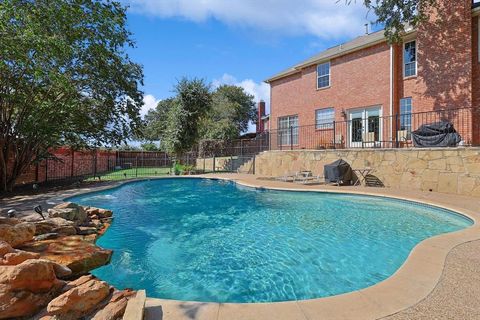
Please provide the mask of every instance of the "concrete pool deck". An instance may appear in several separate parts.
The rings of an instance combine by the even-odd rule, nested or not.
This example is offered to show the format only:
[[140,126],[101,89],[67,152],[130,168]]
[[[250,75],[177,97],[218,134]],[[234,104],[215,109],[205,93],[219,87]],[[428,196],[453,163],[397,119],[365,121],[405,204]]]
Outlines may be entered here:
[[[382,188],[345,187],[314,185],[304,185],[264,179],[251,175],[231,174],[200,175],[200,177],[226,179],[233,180],[242,185],[287,190],[322,191],[376,195],[417,201],[451,209],[466,215],[476,222],[472,227],[452,233],[438,236],[425,240],[416,246],[403,266],[390,278],[373,286],[349,293],[331,297],[300,301],[254,304],[205,303],[155,299],[147,299],[145,314],[147,319],[220,319],[276,319],[393,319],[480,319],[480,302],[478,298],[480,291],[480,216],[480,199],[455,195],[397,190]],[[60,192],[42,196],[42,200],[53,205],[62,198],[70,195],[104,188],[103,187]],[[5,204],[26,205],[40,199],[25,197],[1,201]]]

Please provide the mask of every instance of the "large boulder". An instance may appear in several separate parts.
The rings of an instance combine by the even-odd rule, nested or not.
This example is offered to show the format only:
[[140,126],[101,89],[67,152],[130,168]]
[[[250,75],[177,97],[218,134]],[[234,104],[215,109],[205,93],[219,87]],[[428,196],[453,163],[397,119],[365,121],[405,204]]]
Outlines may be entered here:
[[23,317],[31,316],[47,305],[53,298],[59,294],[61,289],[66,284],[62,281],[58,280],[55,271],[55,264],[46,260],[37,259],[25,261],[18,265],[12,266],[0,266],[0,319]]
[[0,266],[11,265],[16,265],[30,259],[38,259],[40,254],[28,252],[20,250],[14,249],[5,241],[0,241]]
[[19,223],[14,225],[6,224],[0,224],[0,240],[6,241],[8,243],[13,247],[17,247],[23,244],[32,240],[35,234],[35,224],[27,222],[22,222],[24,223]]
[[2,217],[0,215],[0,225],[2,224],[15,225],[21,223],[21,221],[20,220],[16,218],[12,218]]
[[109,296],[110,292],[110,287],[106,282],[95,279],[92,279],[67,291],[51,301],[47,307],[48,314],[56,316],[61,319],[78,319],[83,317],[94,311],[101,302]]
[[50,233],[56,233],[60,235],[72,235],[76,234],[76,230],[74,222],[58,217],[54,217],[56,218],[51,218],[39,221],[34,222],[36,229],[36,236]]
[[115,291],[111,297],[106,306],[102,306],[102,308],[96,312],[94,314],[91,318],[91,320],[112,320],[121,319],[125,311],[128,302],[127,297],[131,293],[124,291]]
[[67,202],[56,206],[53,208],[48,210],[49,217],[54,218],[59,217],[71,221],[75,222],[76,224],[80,224],[84,223],[87,219],[87,213],[83,207],[71,202]]
[[75,236],[70,236],[62,237],[57,239],[49,240],[36,241],[21,248],[27,251],[39,253],[41,258],[50,260],[67,267],[72,270],[72,276],[78,276],[83,275],[94,269],[109,263],[111,258],[112,252],[111,250],[103,249],[95,245],[92,241],[86,240],[84,236]]

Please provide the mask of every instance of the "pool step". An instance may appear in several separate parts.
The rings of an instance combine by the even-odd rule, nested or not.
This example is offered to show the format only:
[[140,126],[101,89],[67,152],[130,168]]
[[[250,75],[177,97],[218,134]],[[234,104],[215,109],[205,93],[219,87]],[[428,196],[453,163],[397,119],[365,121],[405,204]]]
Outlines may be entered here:
[[[125,320],[143,320],[144,318],[146,298],[146,294],[145,290],[139,290],[134,298],[129,299],[124,315],[122,319]],[[161,318],[156,318],[159,319],[163,319]]]
[[145,305],[145,320],[193,320],[191,319],[200,320],[213,320],[217,319],[220,304],[216,303],[188,302],[182,301],[147,298]]

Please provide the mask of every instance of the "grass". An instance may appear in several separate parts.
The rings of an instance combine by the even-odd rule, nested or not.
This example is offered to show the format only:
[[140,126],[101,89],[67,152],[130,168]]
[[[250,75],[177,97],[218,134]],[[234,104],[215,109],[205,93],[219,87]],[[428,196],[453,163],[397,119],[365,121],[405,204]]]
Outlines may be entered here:
[[[128,179],[130,178],[151,176],[166,175],[170,173],[171,168],[159,167],[154,167],[152,168],[138,168],[124,169],[118,170],[104,174],[100,174],[100,180],[107,181]],[[95,179],[92,177],[86,180],[88,181],[98,180],[98,175]]]

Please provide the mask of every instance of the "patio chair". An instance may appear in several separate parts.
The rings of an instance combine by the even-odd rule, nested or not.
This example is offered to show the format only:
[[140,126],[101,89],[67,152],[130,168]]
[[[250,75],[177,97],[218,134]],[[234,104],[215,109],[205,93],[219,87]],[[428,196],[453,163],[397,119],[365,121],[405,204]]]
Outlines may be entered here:
[[287,182],[289,182],[291,178],[291,182],[295,182],[295,181],[299,174],[299,172],[295,172],[294,174],[287,173],[281,176],[275,177],[275,180]]
[[299,182],[303,184],[307,184],[307,182],[311,182],[315,181],[318,183],[325,183],[325,180],[323,175],[319,174],[320,175],[315,175],[311,172],[310,172],[306,174],[300,174],[295,178],[293,182]]

